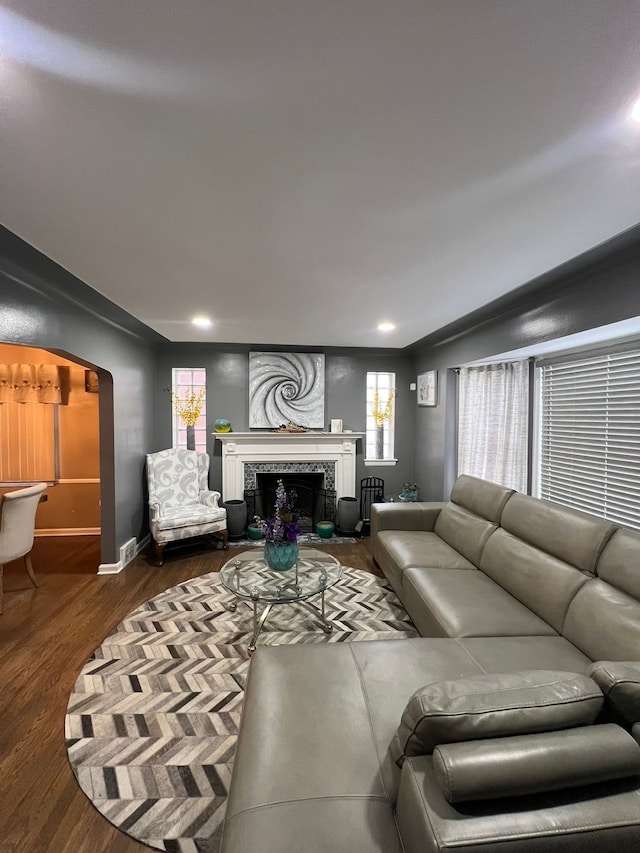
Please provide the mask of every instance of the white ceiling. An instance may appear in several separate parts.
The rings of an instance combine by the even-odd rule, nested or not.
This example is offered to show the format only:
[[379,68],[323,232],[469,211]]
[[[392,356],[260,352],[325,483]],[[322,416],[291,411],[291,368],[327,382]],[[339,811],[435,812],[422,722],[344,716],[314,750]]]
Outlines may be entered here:
[[[213,0],[11,0],[0,5],[2,140],[1,218],[4,225],[170,340],[341,346],[404,346],[640,222],[640,126],[627,118],[640,89],[640,2],[636,0]],[[189,323],[194,313],[210,314],[215,326],[201,331]],[[381,320],[394,321],[398,329],[384,335],[375,330]]]

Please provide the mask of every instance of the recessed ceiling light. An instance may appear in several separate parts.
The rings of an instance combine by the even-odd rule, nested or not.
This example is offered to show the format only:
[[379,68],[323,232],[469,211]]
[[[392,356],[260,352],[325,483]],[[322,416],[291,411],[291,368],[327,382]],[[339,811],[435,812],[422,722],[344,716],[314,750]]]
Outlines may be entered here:
[[394,330],[396,327],[394,323],[388,322],[382,322],[378,324],[378,330],[382,332],[386,332]]
[[202,316],[197,316],[192,319],[192,324],[198,327],[203,328],[208,328],[212,326],[212,322],[209,318]]
[[635,102],[631,110],[630,114],[630,118],[634,121],[640,123],[640,96]]

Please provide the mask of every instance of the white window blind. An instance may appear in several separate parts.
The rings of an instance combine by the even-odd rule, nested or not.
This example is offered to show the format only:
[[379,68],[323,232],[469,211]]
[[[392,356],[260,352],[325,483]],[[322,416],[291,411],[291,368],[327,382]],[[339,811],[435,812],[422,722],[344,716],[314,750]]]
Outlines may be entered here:
[[529,372],[528,361],[498,363],[460,368],[458,378],[458,474],[466,474],[488,480],[523,492],[527,492],[527,479]]
[[540,412],[539,491],[541,496],[571,507],[584,510],[629,527],[640,529],[640,349],[628,351],[598,354],[576,360],[547,364],[543,362],[541,368]]

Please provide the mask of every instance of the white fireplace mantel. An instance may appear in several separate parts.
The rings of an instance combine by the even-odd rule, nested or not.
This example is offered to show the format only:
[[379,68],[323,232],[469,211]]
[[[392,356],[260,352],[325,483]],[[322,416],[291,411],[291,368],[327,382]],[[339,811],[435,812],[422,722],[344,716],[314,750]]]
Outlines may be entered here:
[[334,433],[316,432],[294,433],[260,432],[232,433],[216,433],[215,437],[222,443],[222,494],[224,500],[242,499],[244,495],[244,465],[250,463],[303,462],[327,462],[335,464],[335,481],[336,497],[356,496],[356,441],[363,437],[365,433]]

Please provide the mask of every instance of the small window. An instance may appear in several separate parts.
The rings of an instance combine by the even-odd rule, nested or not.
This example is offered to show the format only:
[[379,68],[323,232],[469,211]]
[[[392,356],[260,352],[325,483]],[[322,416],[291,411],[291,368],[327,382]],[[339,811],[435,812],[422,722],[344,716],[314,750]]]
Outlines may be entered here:
[[172,368],[172,397],[174,404],[172,408],[173,430],[173,447],[180,448],[187,448],[187,422],[178,413],[177,401],[186,401],[187,407],[193,409],[193,405],[188,405],[192,401],[196,404],[200,400],[199,413],[194,423],[195,443],[195,450],[206,453],[206,370],[202,368]]
[[368,372],[366,398],[367,404],[366,427],[366,460],[374,464],[376,460],[385,460],[394,461],[395,391],[395,373],[377,372]]

